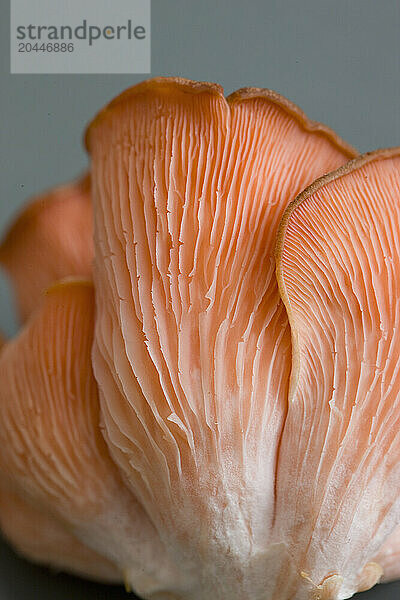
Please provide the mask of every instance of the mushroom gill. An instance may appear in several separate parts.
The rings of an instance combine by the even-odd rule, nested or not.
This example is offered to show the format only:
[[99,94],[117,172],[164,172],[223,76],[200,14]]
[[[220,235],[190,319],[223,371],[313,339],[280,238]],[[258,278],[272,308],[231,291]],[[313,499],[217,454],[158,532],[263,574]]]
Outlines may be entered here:
[[67,276],[91,277],[91,267],[93,256],[93,220],[90,193],[90,176],[86,174],[76,181],[52,189],[32,199],[23,209],[7,231],[0,246],[0,265],[4,268],[11,279],[20,318],[23,322],[39,303],[44,290],[53,282]]
[[219,85],[159,77],[129,89],[103,110],[89,127],[86,139],[90,153],[95,213],[95,254],[96,318],[93,363],[99,390],[106,437],[112,457],[124,472],[125,479],[149,515],[174,562],[189,577],[190,593],[180,590],[176,598],[270,598],[281,575],[291,540],[273,538],[274,521],[278,513],[276,481],[280,442],[287,411],[288,382],[291,366],[290,331],[275,277],[274,246],[279,221],[289,201],[316,178],[346,162],[356,153],[329,129],[311,121],[296,107],[270,90],[243,89],[225,99]]
[[[0,495],[0,529],[6,538],[21,555],[28,559],[58,570],[63,570],[104,582],[117,582],[121,581],[121,575],[115,565],[99,554],[78,541],[63,523],[45,509],[41,509],[26,498],[23,488],[18,494],[11,482],[8,487],[1,476]],[[0,334],[0,351],[6,341]]]
[[[400,148],[368,154],[355,160],[311,185],[289,207],[283,219],[278,237],[277,273],[281,294],[287,310],[292,333],[293,361],[287,415],[281,442],[277,472],[275,538],[286,540],[294,563],[318,590],[332,577],[336,577],[337,587],[327,598],[342,599],[375,584],[382,575],[382,567],[374,557],[385,539],[400,521],[399,493],[400,487],[399,443],[400,439],[400,277]],[[275,598],[288,597],[289,591],[281,588]],[[298,593],[295,599],[306,597]]]
[[5,344],[0,354],[0,443],[0,470],[3,487],[13,493],[24,511],[36,514],[45,528],[36,548],[32,543],[21,544],[21,529],[27,525],[23,513],[19,521],[4,530],[21,550],[31,555],[36,551],[37,560],[45,559],[44,553],[51,550],[54,536],[67,542],[65,557],[48,556],[48,563],[76,570],[69,553],[73,544],[81,555],[86,556],[86,563],[82,562],[81,571],[91,575],[98,573],[97,553],[101,554],[110,574],[118,572],[120,580],[135,578],[139,593],[163,589],[166,577],[170,577],[174,570],[167,565],[162,543],[143,509],[126,487],[109,454],[101,432],[97,387],[93,376],[90,357],[94,322],[94,300],[92,283],[76,279],[69,279],[58,283],[49,288],[40,306],[33,314],[17,337]]

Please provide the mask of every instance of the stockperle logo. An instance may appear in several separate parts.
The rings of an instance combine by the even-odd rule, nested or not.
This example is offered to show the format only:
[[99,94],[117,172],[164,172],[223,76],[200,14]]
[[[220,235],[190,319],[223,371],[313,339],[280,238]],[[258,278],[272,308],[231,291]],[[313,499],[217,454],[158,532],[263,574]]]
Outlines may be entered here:
[[150,0],[71,0],[67,3],[63,0],[11,0],[11,27],[10,31],[11,53],[11,73],[150,73]]

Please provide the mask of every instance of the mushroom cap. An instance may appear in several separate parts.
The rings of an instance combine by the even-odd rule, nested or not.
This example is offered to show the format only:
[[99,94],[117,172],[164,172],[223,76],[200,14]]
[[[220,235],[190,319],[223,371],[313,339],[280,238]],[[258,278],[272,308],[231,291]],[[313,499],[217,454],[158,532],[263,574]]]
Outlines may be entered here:
[[[94,321],[94,295],[92,282],[69,277],[48,288],[41,304],[28,320],[18,336],[4,345],[0,354],[0,439],[2,449],[0,456],[0,471],[2,484],[10,489],[25,502],[19,521],[5,528],[5,532],[21,551],[51,564],[62,562],[62,552],[52,557],[50,552],[57,539],[65,538],[66,545],[63,566],[78,569],[90,576],[96,575],[102,564],[107,566],[104,572],[105,579],[119,571],[119,580],[129,579],[144,596],[164,588],[165,582],[175,575],[166,558],[162,542],[143,509],[125,485],[116,466],[111,459],[101,431],[97,386],[92,372],[91,355]],[[22,542],[21,537],[27,526],[27,516],[36,512],[43,526],[42,536],[33,542]],[[77,553],[75,562],[70,555],[75,547]],[[102,556],[97,565],[93,564],[97,555]]]
[[288,385],[291,363],[290,330],[275,278],[274,245],[279,221],[289,201],[315,178],[341,165],[356,153],[329,129],[309,120],[297,107],[270,90],[243,89],[224,99],[220,86],[181,79],[156,78],[127,90],[99,113],[87,130],[86,143],[90,152],[95,212],[95,249],[96,323],[93,357],[94,372],[99,385],[105,435],[111,454],[168,545],[169,552],[181,569],[194,574],[190,598],[204,598],[211,594],[216,598],[270,597],[284,550],[272,552],[277,460],[282,431],[286,416]]
[[112,476],[103,465],[108,455],[99,427],[97,388],[91,369],[90,358],[94,322],[93,305],[93,285],[88,281],[73,279],[54,284],[47,291],[41,305],[16,338],[4,345],[0,358],[1,395],[0,408],[0,438],[4,447],[0,457],[1,469],[28,494],[30,489],[35,500],[52,498],[55,507],[62,511],[64,504],[72,515],[74,506],[79,513],[91,510],[104,497],[101,488],[107,487]]
[[289,551],[297,565],[318,586],[328,574],[335,574],[343,580],[334,598],[345,598],[375,584],[382,575],[382,568],[374,557],[383,541],[400,520],[397,498],[400,490],[400,470],[399,466],[400,372],[397,348],[400,343],[400,251],[400,148],[367,153],[315,182],[298,196],[288,208],[280,225],[277,249],[277,275],[281,296],[286,306],[292,333],[293,362],[288,403],[289,407],[281,440],[277,476],[277,510],[274,536],[291,540]]
[[91,267],[93,256],[93,219],[90,192],[90,175],[86,174],[74,182],[54,188],[34,198],[25,206],[7,231],[0,245],[0,265],[5,269],[13,285],[19,315],[23,323],[40,303],[44,290],[53,282],[67,276],[91,277]]
[[218,98],[229,105],[247,100],[263,99],[281,108],[302,126],[304,130],[313,133],[318,133],[324,136],[342,153],[350,160],[358,154],[357,150],[339,136],[329,127],[321,123],[312,120],[294,103],[275,91],[267,88],[247,87],[237,90],[225,98],[223,87],[216,83],[196,81],[180,77],[156,77],[141,82],[125,90],[111,101],[102,109],[98,113],[89,124],[84,135],[84,142],[87,150],[91,154],[91,136],[93,131],[115,114],[116,110],[133,101],[139,96],[153,95],[168,98],[173,102],[179,93],[186,94],[193,96],[205,94]]

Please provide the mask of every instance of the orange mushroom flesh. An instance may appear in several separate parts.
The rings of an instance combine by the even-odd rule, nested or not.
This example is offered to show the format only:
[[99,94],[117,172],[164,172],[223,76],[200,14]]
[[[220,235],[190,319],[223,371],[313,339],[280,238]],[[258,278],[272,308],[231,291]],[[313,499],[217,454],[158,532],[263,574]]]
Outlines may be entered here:
[[14,491],[4,489],[0,489],[0,526],[3,533],[8,540],[21,555],[28,559],[43,565],[50,566],[58,571],[66,571],[106,583],[121,583],[121,573],[113,564],[102,556],[80,542],[68,529],[62,522],[46,510],[38,508]]
[[[121,575],[116,567],[109,561],[80,542],[60,521],[47,511],[39,508],[12,489],[0,486],[0,529],[6,538],[21,555],[30,560],[60,570],[88,577],[103,582],[117,583],[121,581]],[[0,333],[0,351],[6,342]]]
[[[3,347],[0,356],[0,445],[0,469],[3,487],[15,493],[22,510],[19,521],[5,526],[5,532],[22,551],[32,556],[36,552],[38,561],[45,560],[57,538],[66,542],[64,562],[61,554],[48,557],[48,562],[76,570],[82,556],[80,572],[92,576],[98,574],[101,565],[108,565],[103,576],[114,579],[117,571],[120,580],[135,578],[139,592],[162,589],[165,566],[163,544],[145,512],[125,486],[109,454],[100,429],[97,387],[92,372],[90,355],[93,335],[94,301],[92,283],[71,278],[54,285],[48,290],[40,307],[36,310],[18,336]],[[41,537],[30,543],[21,541],[22,532],[27,526],[27,515],[36,513],[44,528]],[[4,496],[0,508],[0,520],[5,520]],[[78,553],[74,564],[71,554],[74,547]],[[168,577],[174,571],[168,568]],[[104,557],[98,562],[98,554]]]
[[356,154],[330,130],[312,122],[295,106],[269,90],[244,89],[225,99],[219,86],[180,79],[156,79],[131,88],[111,103],[90,125],[86,140],[90,151],[95,211],[95,277],[97,310],[93,362],[99,387],[106,439],[113,457],[165,540],[172,560],[191,576],[190,593],[181,591],[180,598],[271,598],[286,549],[281,543],[273,547],[273,523],[276,512],[276,477],[279,445],[287,410],[288,381],[291,367],[290,331],[275,277],[274,248],[279,221],[289,201],[317,177],[341,165]]
[[[382,575],[382,565],[373,558],[386,537],[400,521],[398,499],[400,487],[399,443],[400,439],[400,362],[398,350],[400,343],[400,148],[366,155],[314,183],[291,204],[283,219],[278,237],[277,273],[281,294],[287,310],[292,333],[293,360],[287,416],[281,440],[277,472],[275,539],[287,541],[288,551],[296,571],[304,574],[304,586],[319,591],[323,598],[346,598],[375,584]],[[289,597],[297,585],[286,576],[285,583],[273,598]],[[295,598],[308,597],[298,592]]]
[[75,182],[55,188],[33,199],[23,210],[7,232],[0,246],[0,264],[6,271],[12,281],[20,318],[23,322],[40,302],[43,292],[52,282],[67,276],[91,277],[91,267],[93,256],[93,221],[90,194],[90,176],[86,175]]

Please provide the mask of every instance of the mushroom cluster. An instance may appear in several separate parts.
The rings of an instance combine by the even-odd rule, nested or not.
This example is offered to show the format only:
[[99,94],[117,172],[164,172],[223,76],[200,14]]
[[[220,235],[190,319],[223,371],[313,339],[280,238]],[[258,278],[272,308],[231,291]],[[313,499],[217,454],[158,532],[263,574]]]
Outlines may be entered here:
[[8,231],[0,247],[0,262],[12,280],[22,326],[16,338],[4,342],[0,354],[0,526],[17,551],[34,561],[102,581],[122,582],[143,599],[161,600],[342,600],[400,573],[400,149],[381,150],[361,156],[330,129],[308,119],[298,107],[270,90],[244,88],[225,98],[219,85],[176,78],[155,78],[128,89],[101,111],[88,127],[85,140],[91,159],[89,173],[74,183],[53,190],[29,203]]

